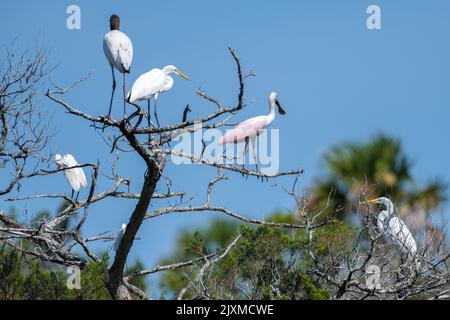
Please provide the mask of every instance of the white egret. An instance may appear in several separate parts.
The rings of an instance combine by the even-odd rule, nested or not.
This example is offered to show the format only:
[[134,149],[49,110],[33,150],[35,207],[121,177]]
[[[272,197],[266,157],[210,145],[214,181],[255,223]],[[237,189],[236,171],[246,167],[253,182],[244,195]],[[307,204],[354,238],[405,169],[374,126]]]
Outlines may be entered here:
[[54,159],[58,168],[59,169],[68,168],[72,168],[64,170],[64,174],[68,182],[72,189],[72,193],[71,197],[72,199],[75,191],[77,194],[76,199],[78,199],[79,192],[81,187],[87,187],[87,182],[86,177],[82,168],[81,167],[73,168],[79,165],[75,158],[71,154],[67,154],[62,157],[60,154],[56,154]]
[[158,95],[163,92],[169,91],[173,87],[174,79],[169,75],[175,73],[187,80],[191,80],[173,65],[168,65],[162,68],[164,69],[155,68],[139,76],[133,84],[131,89],[127,96],[128,101],[132,103],[136,101],[143,101],[147,100],[148,106],[148,121],[150,127],[150,99],[154,97],[154,114],[158,127],[160,126],[157,114],[157,105]]
[[116,253],[120,245],[121,240],[126,230],[127,225],[124,223],[123,223],[119,232],[117,233],[114,244],[114,249]]
[[110,105],[108,114],[108,118],[111,118],[113,98],[116,86],[115,75],[114,68],[123,74],[123,88],[124,118],[126,113],[126,103],[125,99],[126,89],[126,81],[125,74],[130,72],[133,55],[133,46],[131,41],[127,35],[119,30],[120,28],[120,17],[114,14],[110,18],[110,31],[105,35],[103,43],[103,49],[106,57],[110,65],[112,73],[113,81],[112,93],[110,101]]
[[243,165],[245,169],[245,155],[248,149],[249,139],[252,143],[253,155],[258,173],[259,171],[259,165],[256,153],[256,137],[274,121],[275,117],[275,104],[278,108],[278,112],[282,115],[286,113],[279,103],[277,92],[272,92],[269,97],[269,114],[255,117],[246,120],[240,123],[234,128],[221,137],[219,141],[219,145],[222,145],[230,143],[237,143],[245,141],[245,146],[243,156]]
[[394,215],[394,206],[390,199],[383,197],[373,199],[362,203],[371,204],[379,204],[383,206],[384,210],[380,211],[377,217],[377,227],[379,231],[385,234],[392,239],[392,240],[397,246],[405,256],[406,256],[410,259],[415,258],[417,251],[417,247],[416,242],[407,226],[405,224],[400,218]]

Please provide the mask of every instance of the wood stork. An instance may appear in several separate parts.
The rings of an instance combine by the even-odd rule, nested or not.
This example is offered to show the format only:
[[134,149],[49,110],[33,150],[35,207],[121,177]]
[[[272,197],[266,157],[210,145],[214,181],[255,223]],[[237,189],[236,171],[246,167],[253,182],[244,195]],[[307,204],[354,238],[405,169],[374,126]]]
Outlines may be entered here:
[[125,74],[130,72],[133,55],[133,46],[131,41],[127,35],[120,31],[120,17],[114,14],[110,18],[110,31],[104,36],[103,47],[104,53],[110,65],[112,73],[113,83],[109,109],[108,114],[108,118],[111,118],[112,106],[114,94],[116,86],[115,75],[114,68],[123,74],[123,96],[124,118],[126,113],[126,103],[125,99],[126,87],[126,81]]

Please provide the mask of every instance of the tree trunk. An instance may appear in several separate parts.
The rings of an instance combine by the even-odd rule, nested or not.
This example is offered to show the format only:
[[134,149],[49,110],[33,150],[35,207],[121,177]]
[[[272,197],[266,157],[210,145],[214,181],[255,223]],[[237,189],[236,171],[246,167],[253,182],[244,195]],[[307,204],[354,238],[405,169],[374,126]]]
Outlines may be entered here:
[[[119,247],[116,253],[113,265],[109,268],[109,277],[107,285],[109,291],[113,299],[127,300],[132,297],[123,283],[123,274],[126,261],[131,247],[138,231],[145,217],[158,181],[161,176],[161,172],[164,165],[164,159],[158,159],[154,162],[148,163],[148,168],[144,183],[139,200],[135,208],[127,225],[126,230],[123,236]],[[159,162],[159,167],[156,162],[157,161]]]

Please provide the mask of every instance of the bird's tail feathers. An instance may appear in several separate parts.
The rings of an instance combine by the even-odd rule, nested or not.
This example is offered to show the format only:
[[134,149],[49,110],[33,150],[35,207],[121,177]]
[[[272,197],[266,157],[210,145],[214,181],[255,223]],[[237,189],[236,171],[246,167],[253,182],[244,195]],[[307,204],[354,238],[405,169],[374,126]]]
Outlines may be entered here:
[[128,66],[128,68],[122,64],[122,68],[124,69],[124,72],[129,74],[131,70],[131,66]]
[[127,102],[134,102],[132,101],[131,100],[132,91],[130,89],[130,91],[127,95],[126,98]]

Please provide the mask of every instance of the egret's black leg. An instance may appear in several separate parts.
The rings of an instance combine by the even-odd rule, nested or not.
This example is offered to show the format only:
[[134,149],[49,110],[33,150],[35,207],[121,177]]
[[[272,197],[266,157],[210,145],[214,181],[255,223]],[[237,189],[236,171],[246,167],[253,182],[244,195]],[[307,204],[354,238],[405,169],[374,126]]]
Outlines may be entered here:
[[71,199],[72,201],[74,196],[74,191],[72,188]]
[[[148,122],[148,128],[150,129],[151,122],[150,117],[150,99],[148,99],[148,106],[147,104],[148,110],[147,118]],[[148,142],[150,143],[151,138],[151,134],[149,132],[148,137]]]
[[158,127],[160,127],[160,125],[157,115],[157,104],[158,96],[155,96],[154,101],[154,114],[156,122]]
[[78,191],[76,195],[75,202],[79,201],[78,200],[79,194],[81,192]]

